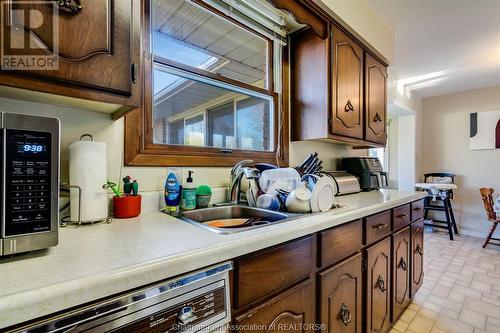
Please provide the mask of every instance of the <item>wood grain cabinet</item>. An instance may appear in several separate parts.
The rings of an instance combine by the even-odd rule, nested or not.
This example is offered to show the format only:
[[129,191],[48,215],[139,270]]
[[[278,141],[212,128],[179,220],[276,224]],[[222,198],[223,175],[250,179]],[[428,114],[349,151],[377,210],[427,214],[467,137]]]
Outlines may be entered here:
[[386,66],[369,54],[365,52],[365,75],[364,79],[365,87],[365,139],[371,142],[377,143],[382,145],[386,145],[387,137],[386,125],[387,117],[387,80],[388,76]]
[[361,254],[358,254],[350,258],[320,273],[319,272],[320,296],[320,323],[326,326],[326,332],[331,333],[362,333],[362,287]]
[[409,226],[398,232],[392,236],[393,243],[392,270],[393,274],[392,276],[393,280],[392,301],[392,321],[395,322],[410,303],[410,284],[411,280],[410,263],[410,228]]
[[[111,1],[107,0],[81,1],[81,8],[67,8],[54,1],[53,6],[34,2],[28,5],[33,17],[43,17],[43,22],[34,26],[32,20],[26,19],[26,2],[12,2],[6,5],[11,7],[10,27],[18,27],[17,33],[6,34],[7,38],[2,39],[3,47],[16,56],[29,55],[52,56],[55,66],[44,66],[26,70],[15,70],[2,64],[1,78],[9,78],[9,80],[2,80],[3,84],[21,88],[121,104],[139,105],[139,96],[132,96],[139,77],[140,29],[140,5],[132,0]],[[53,23],[57,21],[57,30]],[[37,45],[36,51],[32,45]]]
[[[263,332],[282,332],[311,331],[311,323],[317,324],[314,329],[329,333],[386,333],[407,307],[423,281],[423,218],[409,224],[410,208],[419,206],[422,201],[416,201],[318,232],[314,234],[234,259],[234,271],[232,277],[233,323],[237,325],[237,330],[255,330]],[[401,214],[405,215],[397,229],[391,229],[391,221]]]
[[291,80],[290,95],[292,111],[291,137],[293,141],[312,140],[342,142],[356,146],[380,147],[386,145],[386,118],[387,70],[385,65],[370,54],[352,37],[334,24],[330,24],[330,35],[323,39],[311,29],[300,30],[290,36],[290,74]]
[[332,87],[332,102],[331,131],[332,135],[337,135],[359,139],[363,139],[363,126],[364,122],[363,101],[363,50],[361,46],[339,29],[333,26],[331,31]]
[[384,240],[368,248],[365,253],[367,266],[366,277],[366,316],[365,318],[366,332],[373,333],[387,332],[391,324],[390,319],[391,293],[390,289],[391,283],[391,239],[389,237]]
[[283,333],[288,332],[292,333],[312,331],[315,323],[315,295],[313,283],[309,279],[295,287],[258,306],[243,314],[235,317],[234,322],[237,331],[242,332]]
[[424,220],[420,219],[411,225],[411,298],[415,295],[421,286],[423,282],[424,276],[424,240],[423,236],[424,226]]

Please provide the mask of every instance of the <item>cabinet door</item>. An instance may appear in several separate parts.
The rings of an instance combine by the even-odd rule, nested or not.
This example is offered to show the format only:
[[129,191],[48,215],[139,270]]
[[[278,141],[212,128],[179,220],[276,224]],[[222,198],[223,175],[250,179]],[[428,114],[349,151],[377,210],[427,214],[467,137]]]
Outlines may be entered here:
[[359,139],[363,139],[363,50],[358,44],[343,32],[335,27],[332,27],[332,107],[333,111],[332,122],[332,134]]
[[287,332],[294,333],[310,331],[314,324],[315,300],[315,295],[312,280],[306,280],[306,281],[240,316],[237,316],[234,321],[238,331],[243,332],[261,332],[265,333],[276,332]]
[[365,139],[368,141],[385,145],[387,137],[386,129],[387,87],[387,68],[381,63],[369,54],[366,52],[365,63],[365,106],[366,110],[365,133]]
[[[37,66],[20,70],[11,67],[3,68],[17,74],[33,76],[52,82],[71,84],[90,89],[94,89],[127,96],[131,94],[132,78],[131,48],[132,34],[133,0],[92,0],[88,1],[53,1],[51,6],[46,2],[10,2],[9,20],[11,28],[3,40],[3,47],[9,55],[21,57],[28,55],[45,56],[51,58],[46,62],[36,61]],[[63,3],[81,4],[81,9],[72,6],[73,10],[63,7]],[[140,48],[139,44],[133,48]]]
[[424,248],[423,232],[424,228],[424,220],[420,219],[411,225],[411,296],[413,297],[421,286],[423,282],[424,274],[424,267],[423,262],[424,258],[423,254]]
[[390,326],[390,295],[391,273],[391,241],[389,237],[366,250],[367,269],[366,286],[366,303],[367,307],[366,312],[366,332],[375,333],[386,332]]
[[393,235],[393,286],[392,301],[393,307],[392,320],[394,321],[398,319],[404,310],[410,303],[410,226]]
[[330,268],[319,274],[320,282],[320,321],[326,328],[328,333],[361,333],[361,322],[362,310],[361,305],[362,299],[361,254],[357,255]]

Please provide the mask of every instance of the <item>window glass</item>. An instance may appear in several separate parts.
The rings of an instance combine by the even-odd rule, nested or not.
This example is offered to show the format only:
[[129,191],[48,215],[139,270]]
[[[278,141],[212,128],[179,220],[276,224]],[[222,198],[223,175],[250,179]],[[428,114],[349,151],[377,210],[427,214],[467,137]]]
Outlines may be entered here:
[[209,145],[215,147],[236,148],[236,144],[234,120],[234,102],[231,101],[225,104],[208,110],[207,117],[208,115],[208,131]]
[[269,151],[273,150],[272,138],[274,134],[273,114],[271,98],[265,94],[261,97],[251,96],[256,93],[235,87],[205,83],[190,75],[176,72],[161,64],[154,64],[154,77],[166,78],[162,80],[154,80],[153,119],[153,139],[156,144],[172,144],[240,149],[263,151]]
[[269,104],[267,101],[252,97],[237,102],[237,126],[238,138],[237,142],[238,148],[253,150],[270,150],[272,143],[270,131],[272,121],[271,121],[269,109]]
[[185,120],[185,140],[184,144],[195,146],[204,146],[204,115],[200,115]]
[[192,67],[198,68],[262,88],[267,88],[268,54],[268,41],[196,4],[183,0],[153,0],[153,17],[152,21],[153,31],[153,52],[156,58],[162,58],[174,61]]

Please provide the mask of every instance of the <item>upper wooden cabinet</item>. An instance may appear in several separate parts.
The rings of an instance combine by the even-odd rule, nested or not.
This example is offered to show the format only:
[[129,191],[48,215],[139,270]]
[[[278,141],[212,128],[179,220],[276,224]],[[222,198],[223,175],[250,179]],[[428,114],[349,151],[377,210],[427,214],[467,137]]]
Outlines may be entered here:
[[387,108],[387,70],[386,66],[366,52],[365,61],[365,106],[366,110],[365,114],[366,118],[365,125],[365,139],[368,141],[384,145],[386,144],[387,136],[386,130]]
[[363,107],[363,50],[358,44],[339,29],[333,26],[331,35],[332,81],[332,92],[331,96],[332,100],[331,133],[335,135],[339,135],[359,139],[363,139],[363,122],[364,118]]
[[[1,72],[2,84],[27,89],[124,105],[139,106],[140,94],[133,95],[139,79],[140,59],[140,3],[132,0],[114,1],[110,0],[70,1],[75,5],[81,2],[81,7],[64,7],[55,0],[52,6],[46,2],[30,3],[14,1],[8,4],[11,10],[3,13],[8,19],[5,23],[2,39],[4,54],[11,61],[3,59]],[[14,59],[24,59],[28,55],[37,59],[48,59],[44,61],[38,60],[29,68],[15,63]]]
[[330,24],[330,33],[324,40],[312,29],[303,29],[290,36],[290,68],[291,130],[292,141],[313,140],[343,142],[356,146],[380,147],[386,145],[386,95],[387,73],[386,66],[366,51],[362,45],[334,24]]

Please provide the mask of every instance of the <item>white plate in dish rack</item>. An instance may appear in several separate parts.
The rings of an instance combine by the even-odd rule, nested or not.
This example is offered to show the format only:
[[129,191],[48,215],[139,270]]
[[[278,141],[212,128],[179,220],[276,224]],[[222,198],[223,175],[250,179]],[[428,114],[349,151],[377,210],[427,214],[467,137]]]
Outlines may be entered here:
[[334,202],[335,190],[335,186],[331,178],[324,175],[319,178],[314,187],[312,192],[311,201],[311,208],[312,212],[323,212],[327,211],[332,208]]

